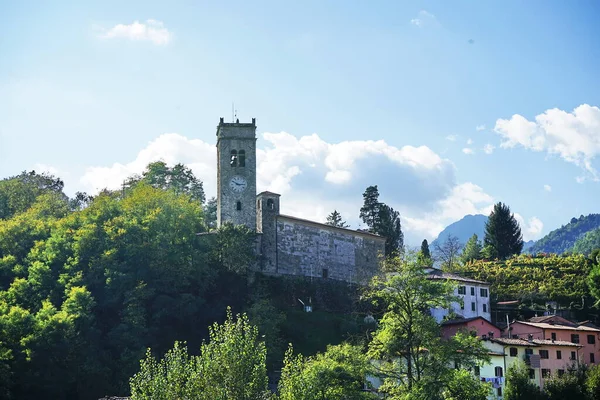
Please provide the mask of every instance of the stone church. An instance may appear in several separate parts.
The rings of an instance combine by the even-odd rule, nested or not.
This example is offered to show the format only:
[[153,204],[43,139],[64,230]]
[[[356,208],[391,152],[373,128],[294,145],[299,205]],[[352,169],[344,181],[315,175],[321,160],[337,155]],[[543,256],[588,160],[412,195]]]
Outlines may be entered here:
[[217,226],[229,221],[235,225],[242,224],[258,233],[259,268],[263,273],[277,275],[295,275],[339,280],[358,283],[370,278],[378,269],[380,257],[384,252],[386,238],[366,232],[336,227],[287,215],[280,214],[280,194],[265,191],[257,194],[256,175],[256,121],[254,117],[251,123],[225,122],[221,117],[217,130]]

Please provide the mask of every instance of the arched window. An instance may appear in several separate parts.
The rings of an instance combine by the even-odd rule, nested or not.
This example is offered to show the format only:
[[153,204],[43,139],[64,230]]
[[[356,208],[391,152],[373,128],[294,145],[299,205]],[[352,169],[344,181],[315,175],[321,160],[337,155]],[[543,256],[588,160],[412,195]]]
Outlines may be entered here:
[[232,167],[236,167],[238,163],[238,154],[236,150],[231,150],[230,164]]
[[238,157],[238,166],[241,167],[245,167],[245,150],[239,150]]
[[261,200],[257,200],[257,209],[260,210],[261,208]]
[[242,208],[242,204],[241,201],[237,201],[236,206],[236,208],[239,212]]
[[274,208],[274,203],[273,199],[267,199],[267,207],[268,209],[273,210]]

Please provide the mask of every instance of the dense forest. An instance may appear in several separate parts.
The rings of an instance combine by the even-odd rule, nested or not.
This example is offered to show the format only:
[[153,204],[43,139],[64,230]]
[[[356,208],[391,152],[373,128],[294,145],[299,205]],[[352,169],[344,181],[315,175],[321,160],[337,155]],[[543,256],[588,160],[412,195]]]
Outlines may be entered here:
[[[63,181],[53,176],[28,172],[0,181],[0,398],[30,399],[37,398],[92,399],[107,394],[129,393],[128,379],[136,372],[148,346],[160,355],[173,346],[174,340],[184,340],[195,350],[208,335],[208,325],[225,318],[226,307],[248,312],[263,333],[268,332],[270,369],[281,365],[287,343],[292,342],[306,354],[312,354],[353,334],[360,335],[362,319],[349,313],[356,297],[354,287],[334,283],[320,284],[291,279],[274,282],[272,278],[249,275],[245,266],[253,262],[254,235],[245,228],[227,225],[207,233],[214,220],[213,202],[205,201],[202,185],[185,166],[177,165],[170,168],[160,161],[149,165],[143,175],[131,177],[122,190],[102,192],[93,198],[82,192],[69,199],[63,192]],[[307,321],[297,298],[315,303],[314,317]]]
[[[559,228],[552,231],[544,237],[534,243],[532,247],[527,250],[530,254],[542,253],[553,253],[560,254],[574,250],[575,244],[589,232],[594,230],[600,228],[600,214],[591,214],[577,218],[573,217],[569,223]],[[577,248],[583,248],[584,244],[580,243]],[[591,252],[591,248],[588,253]]]

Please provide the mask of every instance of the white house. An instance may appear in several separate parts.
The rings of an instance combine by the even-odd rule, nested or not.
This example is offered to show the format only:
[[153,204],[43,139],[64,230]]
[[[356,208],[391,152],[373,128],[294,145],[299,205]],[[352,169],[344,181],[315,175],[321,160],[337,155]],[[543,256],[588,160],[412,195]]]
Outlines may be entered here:
[[429,279],[451,280],[456,282],[458,285],[453,294],[461,298],[461,302],[455,302],[451,304],[450,309],[434,308],[430,310],[432,315],[439,324],[445,316],[452,312],[465,318],[484,317],[487,321],[491,321],[490,299],[490,285],[485,282],[473,279],[463,277],[432,268],[427,275]]

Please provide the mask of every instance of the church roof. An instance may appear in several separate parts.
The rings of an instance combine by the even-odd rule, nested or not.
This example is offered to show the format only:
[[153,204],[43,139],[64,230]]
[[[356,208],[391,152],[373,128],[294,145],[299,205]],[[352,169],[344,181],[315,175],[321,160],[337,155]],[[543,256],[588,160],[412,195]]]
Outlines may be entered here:
[[280,214],[276,217],[291,220],[298,222],[312,225],[322,229],[331,230],[336,230],[345,232],[349,234],[357,234],[369,237],[375,239],[385,240],[385,237],[378,235],[365,231],[351,229],[345,228],[337,227],[323,223],[308,220],[292,216]]
[[264,191],[259,193],[258,192],[257,197],[263,195],[271,195],[280,197],[282,195],[272,192],[268,191]]

